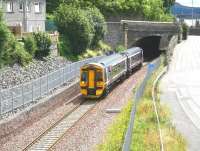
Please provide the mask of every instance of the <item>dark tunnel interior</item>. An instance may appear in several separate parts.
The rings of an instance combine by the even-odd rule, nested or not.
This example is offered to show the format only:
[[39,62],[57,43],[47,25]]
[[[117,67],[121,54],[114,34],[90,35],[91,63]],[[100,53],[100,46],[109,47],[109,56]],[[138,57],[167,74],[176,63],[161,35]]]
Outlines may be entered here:
[[161,54],[161,51],[159,49],[161,37],[159,36],[148,36],[150,37],[145,37],[137,41],[136,42],[134,45],[135,46],[141,47],[143,49],[144,53],[144,61],[147,62],[151,61],[156,58]]

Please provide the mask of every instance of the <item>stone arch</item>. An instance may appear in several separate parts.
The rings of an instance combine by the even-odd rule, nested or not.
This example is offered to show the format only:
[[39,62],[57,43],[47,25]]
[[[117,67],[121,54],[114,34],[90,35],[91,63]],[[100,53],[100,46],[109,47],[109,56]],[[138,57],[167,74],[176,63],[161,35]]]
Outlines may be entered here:
[[153,35],[149,36],[143,37],[134,42],[131,47],[138,46],[136,47],[141,47],[144,51],[144,61],[150,61],[157,57],[161,54],[160,45],[160,44],[162,37],[161,35]]

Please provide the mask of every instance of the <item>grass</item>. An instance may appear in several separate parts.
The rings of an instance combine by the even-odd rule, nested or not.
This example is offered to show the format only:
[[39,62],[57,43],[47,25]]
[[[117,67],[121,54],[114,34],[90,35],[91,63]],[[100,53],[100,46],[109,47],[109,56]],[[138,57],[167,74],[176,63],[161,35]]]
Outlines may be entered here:
[[[153,86],[153,82],[163,68],[162,65],[152,76],[148,82],[143,96],[140,101],[137,107],[137,112],[135,117],[135,121],[134,125],[132,142],[131,147],[131,151],[160,151],[160,141],[155,113],[154,112],[154,108],[151,96],[152,86]],[[121,151],[125,135],[128,125],[132,103],[131,104],[131,100],[127,105],[114,121],[112,125],[108,128],[107,133],[104,139],[102,144],[98,145],[97,150],[102,151]],[[158,99],[157,106],[159,111],[159,115],[161,124],[161,128],[163,136],[164,148],[165,151],[185,151],[187,146],[184,139],[176,130],[172,125],[171,120],[171,114],[169,108],[165,105],[161,104]]]
[[62,40],[60,40],[59,47],[60,55],[65,57],[66,59],[74,62],[77,61],[93,57],[104,55],[106,52],[111,50],[111,47],[107,44],[102,41],[99,41],[98,45],[94,49],[90,49],[88,48],[84,53],[80,54],[76,54],[72,53],[71,49],[70,48],[68,43]]

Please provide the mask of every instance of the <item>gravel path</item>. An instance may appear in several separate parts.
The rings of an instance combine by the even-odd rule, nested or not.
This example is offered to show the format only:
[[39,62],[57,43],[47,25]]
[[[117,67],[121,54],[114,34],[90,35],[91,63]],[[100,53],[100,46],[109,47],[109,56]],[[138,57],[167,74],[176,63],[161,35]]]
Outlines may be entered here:
[[69,62],[61,57],[51,57],[49,56],[42,61],[42,60],[32,60],[34,61],[25,67],[22,67],[16,64],[12,67],[7,67],[0,70],[0,90],[3,89],[9,88],[20,84],[28,82],[32,80],[40,77],[47,74],[49,72],[50,72],[54,71],[63,66],[64,66],[69,63]]
[[[132,95],[132,90],[137,82],[142,80],[145,72],[147,68],[143,68],[121,84],[116,87],[108,96],[108,97],[103,100],[88,114],[77,123],[64,137],[53,149],[54,150],[64,151],[65,150],[84,151],[93,150],[95,146],[101,142],[105,133],[107,126],[112,123],[112,121],[117,114],[109,114],[105,113],[105,109],[110,108],[122,108],[126,104],[128,100]],[[53,123],[63,116],[67,112],[71,109],[73,104],[69,105],[64,105],[60,107],[54,111],[50,112],[45,118],[41,119],[28,127],[24,129],[24,131],[19,134],[14,135],[9,137],[9,141],[3,144],[1,144],[2,139],[0,142],[1,148],[0,146],[0,151],[19,151],[26,147],[29,143],[33,141],[36,137],[44,131]]]
[[144,76],[146,69],[144,68],[138,72],[127,80],[123,82],[123,83],[119,85],[103,100],[89,113],[83,118],[73,127],[69,131],[60,142],[56,143],[58,144],[51,150],[60,151],[68,150],[73,151],[94,151],[97,144],[101,143],[106,132],[107,128],[113,121],[117,114],[115,113],[109,114],[104,111],[107,109],[115,108],[119,109],[123,108],[123,106],[127,104],[129,98],[133,96],[132,92],[133,88],[136,86],[136,83],[142,80]]

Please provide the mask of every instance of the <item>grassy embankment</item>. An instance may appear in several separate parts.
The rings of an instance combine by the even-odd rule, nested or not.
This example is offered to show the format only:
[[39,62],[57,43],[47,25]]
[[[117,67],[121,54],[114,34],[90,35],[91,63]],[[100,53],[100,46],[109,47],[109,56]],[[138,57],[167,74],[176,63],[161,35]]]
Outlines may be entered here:
[[[154,113],[154,108],[151,96],[151,93],[154,81],[163,68],[162,65],[152,76],[148,82],[143,96],[138,105],[135,120],[133,134],[131,149],[133,151],[160,151],[160,143],[155,112]],[[132,103],[130,100],[127,105],[114,121],[112,125],[108,128],[107,133],[104,139],[102,144],[98,145],[97,150],[102,151],[121,151],[124,138],[129,121]],[[164,151],[186,151],[186,143],[184,139],[176,130],[172,125],[171,121],[171,117],[169,108],[165,105],[161,104],[159,99],[157,104],[159,111],[161,126],[164,142]]]
[[105,43],[101,41],[98,44],[97,48],[93,49],[88,49],[83,53],[79,55],[76,55],[71,52],[69,48],[65,48],[67,44],[66,44],[62,42],[60,42],[61,46],[60,44],[60,51],[59,49],[61,56],[63,56],[69,60],[73,61],[77,61],[93,57],[104,55],[106,52],[111,50],[111,47]]

